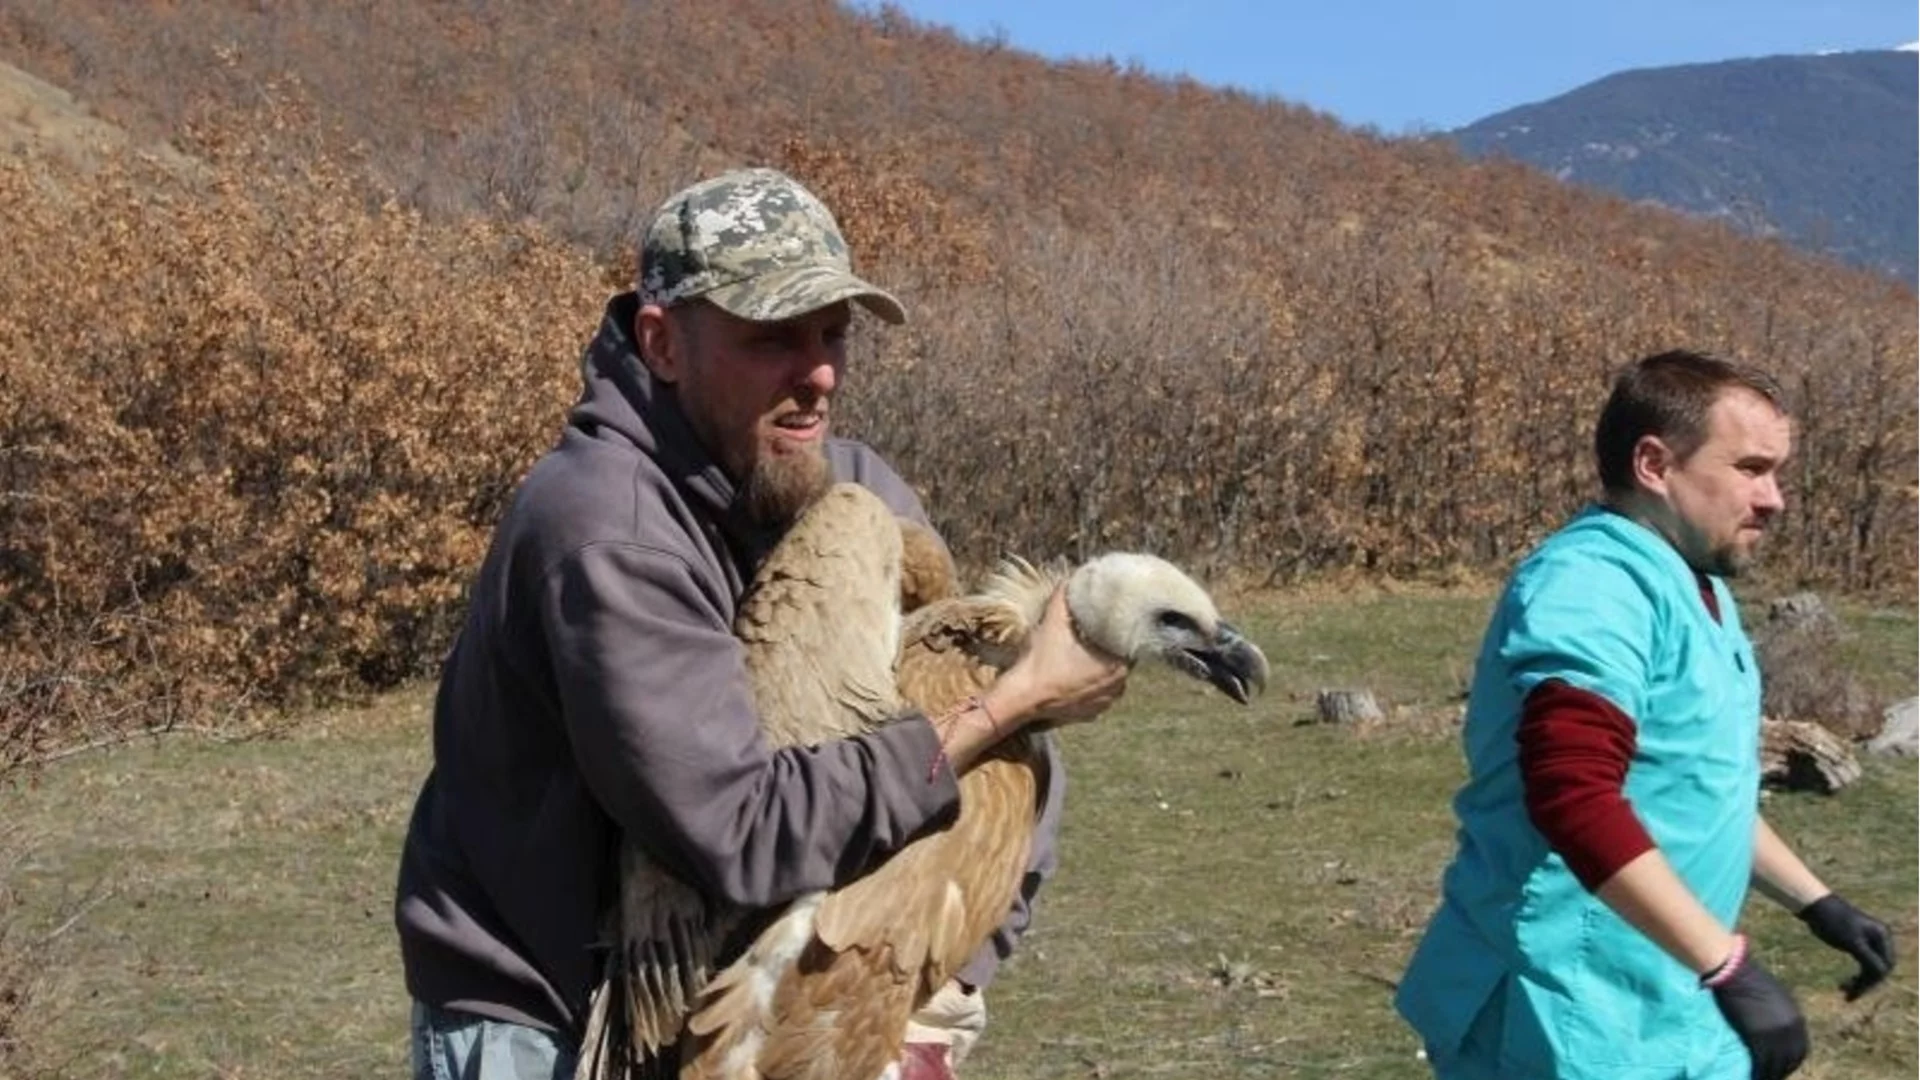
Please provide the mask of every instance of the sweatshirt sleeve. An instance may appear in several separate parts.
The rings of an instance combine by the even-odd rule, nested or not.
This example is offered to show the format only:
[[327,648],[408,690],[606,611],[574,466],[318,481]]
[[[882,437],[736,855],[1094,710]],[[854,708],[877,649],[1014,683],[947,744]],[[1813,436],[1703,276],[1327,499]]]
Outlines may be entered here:
[[763,907],[845,882],[931,824],[947,820],[957,809],[958,792],[950,770],[931,768],[939,750],[937,735],[924,717],[911,717],[857,738],[773,751],[762,737],[745,670],[743,649],[688,567],[673,555],[631,543],[590,544],[555,565],[544,583],[541,614],[568,736],[589,791],[625,833],[707,892],[737,905]]

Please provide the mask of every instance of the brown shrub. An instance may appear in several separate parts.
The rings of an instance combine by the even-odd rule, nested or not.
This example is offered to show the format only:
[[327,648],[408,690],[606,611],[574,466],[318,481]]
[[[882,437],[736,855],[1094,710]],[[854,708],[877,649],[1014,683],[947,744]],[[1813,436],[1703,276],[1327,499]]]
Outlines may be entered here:
[[571,360],[601,297],[591,264],[533,229],[478,221],[434,227],[390,202],[369,203],[369,192],[324,156],[290,172],[267,167],[244,139],[222,147],[204,191],[131,158],[85,177],[37,160],[0,165],[0,215],[20,257],[0,269],[0,347],[10,358],[0,383],[0,770],[82,731],[163,725],[253,696],[265,702],[392,683],[425,670],[444,647],[491,520],[520,472],[553,436],[554,420],[575,391]]

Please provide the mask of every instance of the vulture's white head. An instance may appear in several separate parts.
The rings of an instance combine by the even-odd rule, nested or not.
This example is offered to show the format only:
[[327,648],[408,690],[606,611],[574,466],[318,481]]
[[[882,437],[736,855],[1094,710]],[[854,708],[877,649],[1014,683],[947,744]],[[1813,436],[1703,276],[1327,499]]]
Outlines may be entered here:
[[1265,687],[1270,668],[1262,651],[1220,616],[1207,591],[1171,563],[1151,555],[1113,552],[1096,558],[1075,569],[1066,581],[1067,603],[1080,636],[1088,644],[1132,663],[1154,657],[1187,675],[1208,682],[1242,704]]

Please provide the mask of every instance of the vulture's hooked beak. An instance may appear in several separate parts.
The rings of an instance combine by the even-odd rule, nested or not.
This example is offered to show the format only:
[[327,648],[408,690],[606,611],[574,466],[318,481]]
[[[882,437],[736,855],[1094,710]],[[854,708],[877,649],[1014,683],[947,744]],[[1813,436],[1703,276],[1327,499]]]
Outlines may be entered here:
[[1247,704],[1253,695],[1265,689],[1269,672],[1268,662],[1261,650],[1229,623],[1219,620],[1213,642],[1203,648],[1182,649],[1183,656],[1192,666],[1192,673],[1218,688],[1238,703]]

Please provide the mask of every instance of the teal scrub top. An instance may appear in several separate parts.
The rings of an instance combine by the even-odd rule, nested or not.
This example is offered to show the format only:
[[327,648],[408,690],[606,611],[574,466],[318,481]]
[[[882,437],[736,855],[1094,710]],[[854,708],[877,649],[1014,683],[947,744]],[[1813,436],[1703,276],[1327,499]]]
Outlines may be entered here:
[[[1556,679],[1606,698],[1637,724],[1637,747],[1625,780],[1624,794],[1655,843],[1701,902],[1726,926],[1735,926],[1750,883],[1759,786],[1760,683],[1751,646],[1723,581],[1711,579],[1722,621],[1706,610],[1694,572],[1661,535],[1612,511],[1590,506],[1523,560],[1495,609],[1475,670],[1463,735],[1470,777],[1455,799],[1459,849],[1443,876],[1442,899],[1402,981],[1394,1003],[1426,1042],[1436,1062],[1469,1054],[1498,1060],[1462,1063],[1500,1076],[1642,1080],[1702,1077],[1747,1068],[1744,1052],[1696,976],[1589,893],[1528,820],[1518,763],[1517,728],[1524,697],[1544,680]],[[1465,1035],[1498,994],[1502,1013],[1495,1037],[1463,1047]]]

